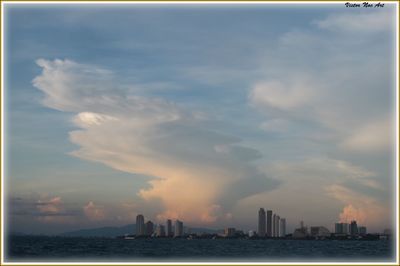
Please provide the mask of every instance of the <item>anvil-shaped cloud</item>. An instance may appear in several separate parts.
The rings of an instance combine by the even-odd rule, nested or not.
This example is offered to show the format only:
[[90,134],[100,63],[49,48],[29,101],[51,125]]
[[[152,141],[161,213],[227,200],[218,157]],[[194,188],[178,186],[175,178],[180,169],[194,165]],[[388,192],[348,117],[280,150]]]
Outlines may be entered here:
[[40,59],[36,62],[44,71],[33,80],[33,85],[46,94],[42,104],[48,107],[62,111],[74,113],[73,123],[81,129],[70,132],[70,140],[80,147],[73,155],[86,160],[99,162],[122,171],[150,176],[150,188],[141,188],[139,195],[144,199],[150,201],[160,201],[164,211],[158,215],[158,219],[177,218],[194,223],[211,223],[222,217],[229,217],[229,210],[239,199],[274,188],[279,182],[268,178],[258,170],[252,161],[262,156],[257,150],[239,145],[240,139],[203,126],[205,121],[194,114],[179,107],[175,104],[164,99],[139,96],[132,87],[125,86],[119,82],[112,72],[95,66],[81,64],[68,60],[57,60],[51,61]]

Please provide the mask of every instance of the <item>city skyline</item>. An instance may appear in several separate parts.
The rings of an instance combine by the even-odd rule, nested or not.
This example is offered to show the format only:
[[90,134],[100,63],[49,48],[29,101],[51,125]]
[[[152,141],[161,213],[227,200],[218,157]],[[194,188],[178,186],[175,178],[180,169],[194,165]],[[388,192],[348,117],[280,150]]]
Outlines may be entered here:
[[283,4],[251,4],[247,5],[207,4],[150,4],[82,5],[78,4],[36,5],[7,3],[4,7],[5,82],[4,93],[4,170],[6,231],[27,233],[52,234],[84,228],[132,224],[139,214],[152,219],[153,225],[139,218],[139,234],[148,234],[154,224],[165,223],[165,234],[171,235],[176,220],[198,227],[223,228],[235,227],[275,235],[298,229],[298,221],[313,222],[315,234],[324,234],[324,227],[334,231],[335,223],[350,223],[354,220],[374,233],[394,226],[395,138],[395,54],[395,5],[387,3],[383,8],[348,8],[342,3],[295,5]]
[[[354,219],[350,223],[342,222],[336,222],[333,224],[333,228],[328,229],[324,226],[316,225],[311,222],[309,233],[308,228],[301,219],[300,223],[300,227],[295,229],[292,233],[286,231],[286,219],[275,214],[272,216],[273,210],[267,210],[267,212],[272,219],[267,223],[265,208],[260,208],[258,212],[258,230],[249,230],[243,233],[248,235],[253,234],[261,238],[282,238],[288,235],[295,235],[297,231],[312,236],[331,236],[331,233],[336,235],[353,236],[360,235],[362,236],[367,235],[367,227],[359,224]],[[153,224],[151,220],[149,220],[144,224],[145,218],[141,213],[136,216],[136,229],[135,236],[179,237],[182,237],[189,234],[191,227],[185,226],[183,225],[183,221],[175,220],[175,224],[172,228],[172,220],[168,219],[163,223]],[[223,228],[225,238],[234,236],[237,231],[244,231],[240,228],[235,227],[231,224]],[[386,228],[381,232],[370,232],[373,234],[391,234],[390,229]],[[151,224],[151,230],[147,231],[147,223]],[[213,228],[213,230],[221,230],[221,228],[219,229]],[[200,232],[200,234],[206,233],[205,230],[204,232]],[[144,230],[143,228],[146,223],[146,227]],[[271,228],[271,230],[267,230],[267,228]],[[164,230],[168,227],[167,231]]]
[[274,214],[272,210],[267,210],[267,212],[265,212],[264,208],[260,208],[259,210],[258,217],[258,228],[257,232],[259,237],[266,237],[264,236],[273,237],[281,237],[286,235],[286,218],[282,217],[275,213]]

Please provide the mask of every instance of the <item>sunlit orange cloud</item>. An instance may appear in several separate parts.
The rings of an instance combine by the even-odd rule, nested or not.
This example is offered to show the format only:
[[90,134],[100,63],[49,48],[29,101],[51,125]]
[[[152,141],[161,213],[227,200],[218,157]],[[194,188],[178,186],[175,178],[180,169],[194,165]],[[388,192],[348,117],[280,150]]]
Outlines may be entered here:
[[137,141],[135,146],[131,144],[137,150],[129,152],[122,151],[127,147],[120,147],[118,140],[107,140],[108,136],[103,136],[100,130],[92,133],[97,134],[94,138],[91,131],[79,132],[74,132],[71,136],[73,142],[81,144],[84,147],[89,147],[97,137],[104,148],[101,152],[95,147],[89,150],[83,148],[75,152],[74,155],[85,159],[90,158],[105,163],[113,168],[132,173],[139,173],[154,177],[158,177],[149,181],[150,188],[140,190],[139,196],[146,200],[155,200],[160,199],[165,209],[166,210],[158,215],[158,219],[180,219],[192,222],[201,222],[208,223],[216,220],[215,211],[215,201],[226,184],[240,178],[236,174],[212,165],[198,165],[198,163],[187,164],[180,162],[173,158],[169,158],[147,149],[143,142]]
[[[218,215],[225,215],[222,213],[217,215],[218,204],[217,199],[230,183],[243,177],[246,174],[236,167],[236,173],[231,170],[226,170],[216,164],[190,163],[172,158],[167,158],[162,154],[158,154],[151,151],[147,151],[145,146],[138,141],[138,145],[134,147],[138,150],[124,153],[119,147],[119,143],[115,139],[111,144],[107,136],[101,134],[101,131],[96,131],[96,136],[92,136],[92,132],[77,132],[72,135],[73,141],[84,146],[81,150],[74,152],[74,155],[86,159],[96,160],[104,163],[116,169],[122,170],[127,172],[144,174],[153,177],[149,182],[150,188],[141,189],[138,195],[145,200],[161,200],[163,207],[166,209],[158,215],[158,219],[181,219],[188,222],[201,223],[211,223],[217,220]],[[100,150],[96,147],[87,151],[87,147],[93,143],[98,138],[104,148]],[[146,151],[142,153],[138,151]]]
[[339,221],[348,223],[354,220],[359,224],[365,225],[369,227],[376,227],[389,226],[391,222],[390,219],[390,208],[386,206],[381,202],[374,198],[369,196],[363,195],[343,186],[339,185],[333,185],[328,188],[330,194],[345,204],[342,211],[339,215]]
[[56,197],[50,198],[46,197],[42,197],[42,198],[38,200],[36,206],[38,210],[40,215],[36,217],[37,220],[44,223],[51,223],[70,224],[75,222],[75,218],[71,216],[64,213],[65,211],[61,197]]
[[[157,215],[157,219],[179,219],[193,223],[214,223],[219,216],[224,217],[225,213],[218,204],[218,199],[223,191],[233,182],[245,178],[252,174],[247,171],[248,166],[246,162],[233,161],[229,144],[232,140],[222,135],[211,136],[218,140],[206,139],[211,137],[198,136],[200,140],[205,139],[202,147],[195,143],[189,143],[189,147],[181,146],[180,140],[185,140],[185,135],[180,139],[178,132],[160,129],[158,125],[162,126],[174,119],[178,119],[180,115],[171,115],[176,113],[175,107],[169,107],[166,103],[158,107],[152,106],[153,111],[159,109],[162,114],[154,113],[155,119],[131,116],[128,117],[124,114],[114,113],[106,117],[93,114],[77,115],[73,121],[85,130],[74,131],[70,133],[71,141],[79,145],[80,149],[72,152],[73,155],[83,159],[101,162],[115,169],[130,173],[138,173],[152,177],[148,182],[151,188],[141,189],[137,195],[147,201],[160,200],[165,210]],[[154,147],[154,142],[164,138],[166,143],[176,143],[180,150],[176,151],[166,148]],[[195,158],[178,157],[175,153],[184,151]],[[217,148],[222,146],[226,147],[222,152]]]
[[345,206],[339,216],[340,220],[340,222],[345,223],[349,223],[354,220],[358,222],[358,223],[365,224],[367,221],[367,214],[365,209],[359,208],[355,208],[352,204]]
[[154,166],[148,165],[147,170],[151,170],[150,174],[154,176],[161,176],[163,177],[149,181],[150,188],[140,190],[139,194],[144,200],[160,199],[166,209],[156,217],[161,221],[168,219],[179,219],[196,224],[213,223],[223,214],[221,207],[215,202],[226,184],[228,184],[239,177],[234,174],[219,168],[211,166],[202,166],[190,165],[183,166],[179,164],[170,162],[164,166],[161,161],[153,163]]
[[231,178],[235,178],[234,176],[230,177],[223,171],[211,167],[208,169],[187,169],[179,171],[172,169],[168,171],[164,171],[163,175],[165,178],[152,180],[148,183],[152,186],[148,189],[142,189],[139,194],[143,198],[147,200],[156,199],[161,199],[166,210],[159,214],[158,218],[162,220],[170,218],[175,219],[181,219],[196,224],[215,222],[219,216],[225,214],[219,212],[222,208],[215,202],[226,184],[232,181]]
[[[141,189],[138,195],[146,201],[160,200],[165,210],[157,215],[157,219],[161,220],[168,219],[179,219],[193,223],[211,223],[216,221],[219,216],[223,216],[224,212],[218,206],[218,198],[228,185],[249,175],[246,171],[245,163],[232,164],[229,151],[222,153],[216,152],[212,144],[206,143],[209,147],[206,156],[215,157],[215,161],[204,162],[202,158],[189,161],[185,158],[177,158],[173,151],[165,150],[160,150],[149,145],[153,138],[157,139],[159,134],[171,134],[167,132],[159,132],[152,126],[143,127],[143,123],[138,129],[127,119],[123,120],[120,116],[119,120],[96,120],[96,123],[89,123],[84,126],[85,130],[70,132],[71,141],[81,146],[79,150],[72,152],[73,155],[81,158],[101,162],[115,169],[131,173],[139,173],[153,178],[148,181],[150,188]],[[179,140],[174,137],[170,141],[179,144]],[[191,147],[182,147],[188,150],[191,157]],[[118,134],[118,138],[109,137],[112,135]],[[83,126],[84,121],[80,120],[79,125]],[[193,148],[197,149],[195,143]]]

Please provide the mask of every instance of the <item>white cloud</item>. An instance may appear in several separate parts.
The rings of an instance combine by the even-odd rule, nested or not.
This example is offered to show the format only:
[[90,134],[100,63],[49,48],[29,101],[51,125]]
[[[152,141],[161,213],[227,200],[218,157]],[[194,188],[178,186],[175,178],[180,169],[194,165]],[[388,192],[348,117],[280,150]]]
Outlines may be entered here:
[[[381,230],[381,226],[386,226],[390,216],[390,208],[388,204],[376,198],[374,193],[386,193],[390,188],[383,188],[377,181],[376,173],[364,168],[346,161],[323,157],[319,158],[309,158],[304,160],[288,161],[277,161],[268,163],[263,169],[272,177],[284,181],[280,188],[266,193],[260,193],[241,200],[233,213],[240,216],[251,215],[254,211],[247,212],[247,208],[254,206],[266,207],[286,218],[290,227],[302,219],[309,225],[324,225],[333,230],[333,223],[342,219],[356,219],[360,223],[368,226],[370,231]],[[373,215],[375,211],[379,216]]]
[[252,90],[249,96],[251,102],[257,106],[263,108],[267,107],[271,108],[275,108],[283,110],[292,110],[297,108],[302,107],[310,102],[314,95],[313,90],[309,85],[300,80],[296,80],[289,84],[283,83],[280,81],[268,81],[256,84]]
[[74,119],[74,123],[78,125],[83,128],[93,126],[100,125],[104,122],[108,121],[109,120],[118,120],[114,117],[110,116],[96,113],[88,112],[80,112]]
[[[96,102],[100,101],[106,104],[113,104],[118,98],[118,90],[113,91],[115,96],[108,95],[102,90],[106,83],[110,84],[112,73],[106,70],[92,66],[79,64],[73,61],[57,59],[53,61],[39,59],[35,62],[43,69],[42,75],[36,77],[33,81],[33,85],[46,94],[43,103],[47,106],[58,110],[74,112],[79,111],[87,111],[84,109],[91,106],[93,107]],[[77,82],[79,82],[79,88],[75,87]]]
[[293,179],[306,180],[310,181],[313,180],[319,185],[342,182],[348,180],[354,180],[368,186],[374,182],[370,182],[371,178],[376,176],[375,172],[366,169],[343,160],[333,159],[325,157],[319,158],[308,158],[304,160],[291,162],[279,161],[269,164],[265,169],[265,171],[269,171],[272,175],[280,179],[283,179],[288,181]]
[[[362,14],[335,14],[314,23],[319,28],[306,31],[295,29],[281,36],[275,44],[259,44],[266,50],[265,56],[259,55],[260,69],[235,69],[224,71],[218,68],[188,69],[203,84],[221,84],[233,77],[243,77],[243,84],[249,83],[248,101],[265,117],[259,125],[266,137],[253,143],[259,144],[268,159],[281,160],[297,159],[298,163],[287,161],[268,165],[267,174],[285,182],[279,189],[263,194],[265,188],[270,189],[277,186],[254,166],[253,161],[261,157],[260,151],[241,146],[238,138],[201,126],[210,116],[200,111],[189,112],[166,100],[139,96],[135,94],[134,86],[125,86],[110,72],[96,66],[85,65],[66,60],[39,60],[38,64],[43,67],[43,73],[34,79],[34,85],[44,92],[46,106],[75,114],[74,123],[80,129],[69,133],[71,141],[80,147],[71,154],[84,159],[100,162],[121,171],[150,175],[149,187],[140,190],[139,195],[147,202],[158,202],[166,208],[157,214],[159,218],[182,218],[188,221],[216,222],[224,217],[217,217],[215,210],[221,213],[228,211],[235,217],[235,213],[224,209],[227,201],[238,202],[250,200],[255,207],[261,199],[278,206],[286,204],[300,213],[304,204],[312,206],[307,212],[318,210],[327,213],[333,210],[332,219],[337,219],[341,210],[358,214],[362,204],[351,199],[343,201],[336,197],[327,197],[326,187],[340,186],[354,193],[366,194],[370,191],[385,194],[388,190],[382,187],[379,177],[388,178],[363,160],[378,153],[387,154],[387,147],[393,146],[392,138],[386,137],[391,121],[381,122],[375,117],[382,117],[391,111],[390,63],[386,47],[388,41],[377,39],[378,34],[355,34],[382,32],[392,16],[379,11]],[[362,158],[351,158],[349,151],[357,152]],[[140,92],[146,91],[146,84],[141,84]],[[278,141],[268,139],[272,134]],[[293,196],[284,203],[286,195]],[[320,204],[330,210],[321,210]],[[245,194],[247,184],[252,184]]]
[[372,121],[367,124],[362,126],[358,129],[354,130],[354,132],[351,132],[350,136],[346,137],[341,144],[341,147],[347,150],[361,152],[384,152],[393,149],[394,137],[394,121],[390,117],[386,117],[375,121]]
[[349,13],[344,13],[336,14],[329,16],[325,19],[315,22],[316,25],[321,28],[340,32],[361,33],[372,32],[387,31],[391,29],[393,24],[392,17],[390,13],[386,11],[373,10],[373,12],[357,13],[353,12]]
[[[386,46],[391,37],[389,33],[393,23],[392,10],[385,11],[379,10],[367,11],[363,13],[334,13],[326,18],[313,23],[312,27],[319,26],[319,30],[296,28],[282,34],[275,46],[269,48],[262,62],[265,77],[253,82],[249,95],[249,103],[266,117],[259,127],[267,132],[280,133],[279,138],[301,145],[302,141],[309,140],[336,154],[350,151],[370,155],[387,154],[394,145],[393,131],[394,121],[387,119],[388,115],[394,112],[393,105],[394,77],[391,69],[390,54],[382,51],[388,51]],[[383,30],[387,32],[382,43],[382,35],[372,34],[341,36],[343,32],[369,31],[377,32]]]
[[[80,64],[67,60],[46,61],[42,59],[37,62],[43,69],[43,73],[34,79],[34,85],[45,93],[47,106],[60,110],[77,113],[72,122],[81,129],[70,132],[70,140],[81,148],[70,153],[82,159],[99,162],[124,172],[144,174],[151,177],[148,188],[142,188],[138,195],[147,202],[159,201],[164,208],[157,217],[180,218],[193,223],[211,223],[223,218],[226,206],[221,206],[220,201],[228,201],[232,204],[247,193],[254,191],[272,189],[268,185],[269,179],[259,173],[255,166],[247,162],[260,158],[261,154],[256,150],[238,145],[240,139],[198,125],[199,121],[204,121],[204,115],[198,120],[195,112],[188,112],[165,100],[134,95],[129,91],[120,88],[124,86],[118,83],[109,72],[97,67]],[[263,187],[247,187],[245,193],[232,193],[226,189],[243,180],[249,180],[250,185],[253,179],[264,179]],[[102,213],[92,202],[85,206],[85,212],[91,217],[102,217]],[[222,214],[216,215],[217,205]]]

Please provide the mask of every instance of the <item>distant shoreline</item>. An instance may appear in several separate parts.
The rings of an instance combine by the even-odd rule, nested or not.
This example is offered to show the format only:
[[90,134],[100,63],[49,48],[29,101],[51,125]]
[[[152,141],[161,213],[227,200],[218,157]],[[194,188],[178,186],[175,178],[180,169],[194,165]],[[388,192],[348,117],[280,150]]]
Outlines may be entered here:
[[185,240],[238,240],[265,241],[271,240],[276,241],[288,240],[291,241],[301,240],[302,241],[335,241],[388,241],[392,239],[390,237],[380,238],[379,235],[367,235],[363,237],[353,237],[349,236],[345,237],[344,236],[338,237],[309,237],[303,238],[283,237],[279,238],[267,237],[263,238],[259,237],[237,237],[211,236],[198,236],[194,237],[190,235],[182,237],[152,237],[142,236],[138,237],[132,236],[118,236],[114,237],[110,236],[77,236],[55,235],[33,235],[28,234],[24,235],[20,234],[10,234],[7,238],[22,238],[26,237],[39,238],[66,238],[73,239],[71,238],[98,239],[110,239],[133,240],[139,241],[144,240]]

